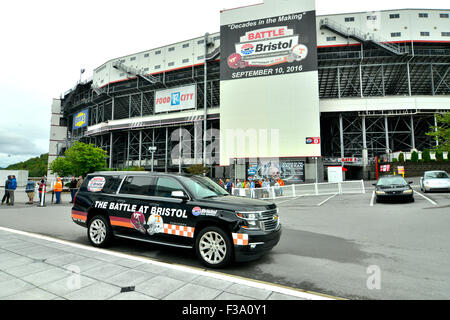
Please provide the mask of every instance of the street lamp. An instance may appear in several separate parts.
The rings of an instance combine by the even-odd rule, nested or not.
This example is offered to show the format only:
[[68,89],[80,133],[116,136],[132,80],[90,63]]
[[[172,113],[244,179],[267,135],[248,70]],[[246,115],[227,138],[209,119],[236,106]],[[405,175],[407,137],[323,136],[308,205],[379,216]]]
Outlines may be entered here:
[[151,153],[151,172],[153,172],[154,160],[154,154],[157,149],[157,147],[155,146],[151,146],[150,145],[149,150]]

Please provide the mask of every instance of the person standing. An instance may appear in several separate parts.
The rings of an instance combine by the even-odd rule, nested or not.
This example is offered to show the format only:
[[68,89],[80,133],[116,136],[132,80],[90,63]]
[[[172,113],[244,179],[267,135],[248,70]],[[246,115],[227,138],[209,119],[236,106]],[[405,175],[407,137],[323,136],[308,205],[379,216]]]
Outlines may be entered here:
[[25,204],[33,204],[34,198],[35,187],[35,183],[29,178],[26,186],[25,191],[29,199],[29,201]]
[[40,204],[42,201],[42,197],[44,197],[44,201],[43,205],[45,205],[45,194],[44,194],[46,191],[46,180],[44,176],[40,179],[38,191],[39,193],[39,198]]
[[61,202],[61,193],[63,190],[62,182],[60,176],[59,178],[58,176],[57,181],[54,186],[53,191],[55,192],[56,198],[56,204],[60,204]]
[[7,176],[7,179],[5,181],[5,193],[2,199],[1,205],[3,205],[6,200],[6,204],[9,204],[9,200],[10,198],[8,190],[8,187],[11,180],[11,176]]
[[82,186],[81,185],[83,182],[84,181],[82,176],[79,176],[76,187],[78,191],[78,189]]
[[71,199],[70,203],[72,203],[74,202],[74,198],[77,191],[77,186],[78,182],[75,176],[72,176],[72,179],[69,186],[71,195]]
[[11,177],[11,180],[8,186],[8,194],[9,192],[10,203],[8,203],[8,205],[13,206],[14,204],[14,191],[15,191],[17,187],[17,183],[16,178],[13,174]]

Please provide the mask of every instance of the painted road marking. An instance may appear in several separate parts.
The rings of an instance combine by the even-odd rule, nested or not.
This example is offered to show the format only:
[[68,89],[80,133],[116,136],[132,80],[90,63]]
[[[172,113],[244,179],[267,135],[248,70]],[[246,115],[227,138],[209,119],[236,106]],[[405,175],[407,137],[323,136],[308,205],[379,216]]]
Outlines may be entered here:
[[415,193],[421,196],[427,200],[434,205],[437,205],[437,203],[429,198],[425,196],[419,192],[415,191]]
[[303,196],[298,196],[296,197],[295,197],[291,199],[286,200],[278,202],[276,202],[277,205],[290,201],[295,200]]
[[181,265],[174,263],[166,263],[150,258],[121,253],[106,249],[102,249],[76,243],[47,236],[3,227],[0,227],[0,230],[7,232],[18,234],[61,244],[77,248],[91,251],[118,257],[155,265],[184,272],[192,273],[198,275],[205,276],[235,283],[279,293],[309,300],[345,300],[341,298],[319,293],[288,287],[282,285],[274,284],[258,280],[249,279],[238,276],[230,275],[216,271],[209,270],[200,268]]
[[321,202],[322,203],[317,204],[317,206],[320,206],[329,200],[339,194],[337,193],[333,195]]
[[373,190],[372,195],[370,203],[370,206],[373,206],[374,205],[375,191],[374,192]]

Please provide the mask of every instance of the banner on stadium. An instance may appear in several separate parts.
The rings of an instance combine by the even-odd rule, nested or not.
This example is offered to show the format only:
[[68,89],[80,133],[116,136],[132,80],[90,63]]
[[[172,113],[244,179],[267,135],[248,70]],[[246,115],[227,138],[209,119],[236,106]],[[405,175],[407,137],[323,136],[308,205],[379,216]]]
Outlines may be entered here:
[[185,110],[186,109],[196,109],[196,85],[192,85],[188,86],[179,87],[165,90],[155,91],[155,113],[156,113]]
[[74,113],[73,124],[73,128],[76,129],[82,128],[87,126],[88,122],[88,109],[85,109],[81,111],[75,114]]
[[220,80],[240,79],[263,76],[272,76],[317,70],[316,37],[316,30],[310,26],[315,25],[315,15],[313,11],[271,17],[239,23],[221,25],[221,54],[224,58],[221,62]]

